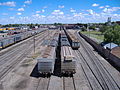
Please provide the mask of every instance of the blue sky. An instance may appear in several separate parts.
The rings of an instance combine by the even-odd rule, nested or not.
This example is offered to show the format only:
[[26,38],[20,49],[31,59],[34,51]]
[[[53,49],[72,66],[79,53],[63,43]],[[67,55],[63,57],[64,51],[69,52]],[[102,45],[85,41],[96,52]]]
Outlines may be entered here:
[[0,24],[4,24],[23,23],[53,23],[57,22],[62,23],[93,23],[106,22],[106,21],[108,17],[112,17],[112,21],[119,21],[120,19],[120,0],[0,0]]

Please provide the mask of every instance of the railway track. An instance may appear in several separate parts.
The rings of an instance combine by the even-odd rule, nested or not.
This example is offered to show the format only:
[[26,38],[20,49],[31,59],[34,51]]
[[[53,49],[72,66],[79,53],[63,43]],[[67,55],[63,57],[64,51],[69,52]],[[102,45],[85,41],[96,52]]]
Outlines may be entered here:
[[[17,55],[18,52],[20,54],[20,53],[23,53],[23,50],[25,52],[24,50],[28,49],[28,47],[26,47],[26,42],[24,42],[25,43],[19,46],[19,48],[15,48],[13,50],[7,52],[9,52],[3,55],[3,56],[0,56],[0,65],[1,65],[1,67],[4,67],[2,65],[3,65],[9,61],[11,62],[12,60],[15,59],[16,56],[19,56]],[[32,44],[32,42],[30,42],[32,39],[29,40],[29,41],[27,41],[27,42],[30,42],[29,44],[31,45]],[[12,55],[13,57],[11,57]],[[35,39],[38,40],[38,39]],[[40,38],[41,36],[39,38]],[[40,34],[41,35],[41,34]]]
[[36,85],[38,85],[35,90],[49,90],[50,79],[52,78],[48,77],[50,78],[44,78],[40,77],[39,80],[38,84]]
[[[91,61],[88,61],[84,58],[84,63],[86,63],[86,64],[89,68],[96,79],[103,90],[120,90],[120,88],[118,84],[116,83],[114,79],[111,75],[105,68],[103,64],[101,63],[99,59],[89,47],[82,39],[80,39],[82,37],[78,36],[80,40],[81,41],[81,45],[88,56],[90,60]],[[78,51],[79,55],[80,53],[82,57],[86,57],[82,54],[81,53],[79,49]],[[91,62],[91,66],[90,64]]]
[[[81,54],[81,52],[80,54],[78,50],[76,51],[75,52],[75,53],[77,57],[78,61],[79,60],[77,63],[80,65],[83,72],[87,81],[88,81],[89,85],[91,89],[92,90],[96,90],[97,89],[102,90],[100,86],[94,77],[94,75],[92,74],[88,64],[85,62],[86,60]],[[80,61],[81,60],[81,63]],[[88,73],[89,73],[89,74],[88,75]]]
[[[15,47],[15,48],[14,47],[5,53],[1,53],[0,58],[2,58],[4,60],[4,58],[8,57],[13,54],[13,53],[21,49],[20,48],[17,48]],[[32,40],[33,37],[29,38],[28,41],[26,41],[15,46],[18,46],[19,45],[20,47],[22,47],[28,43],[31,44],[34,42]],[[42,35],[43,33],[42,31],[39,35]],[[40,38],[39,36],[36,40],[38,40],[38,38]],[[2,60],[0,60],[0,63]],[[4,56],[4,55],[6,55]],[[42,37],[42,36],[41,36]],[[32,42],[31,41],[32,41]],[[31,42],[31,43],[30,42]],[[15,48],[16,48],[16,49]],[[7,54],[6,54],[7,53]]]
[[75,80],[73,76],[72,78],[73,82],[74,90],[77,90],[75,84]]
[[63,90],[77,90],[75,84],[75,82],[74,77],[63,77]]
[[[26,57],[26,55],[28,55],[33,50],[32,47],[33,47],[33,44],[32,43],[29,43],[30,45],[28,46],[26,45],[26,47],[21,47],[21,48],[18,47],[19,49],[14,51],[14,53],[11,54],[9,54],[9,56],[6,56],[6,58],[11,57],[11,59],[9,58],[9,60],[5,62],[5,64],[3,64],[2,66],[4,65],[4,68],[2,68],[0,71],[2,72],[0,73],[0,80],[3,79],[19,63]],[[40,38],[41,37],[41,35],[40,36],[39,35],[37,36],[38,38],[36,38],[36,45],[41,42],[47,35],[43,35],[42,38]],[[20,52],[18,51],[20,49],[22,50]],[[14,54],[16,53],[15,57],[14,57]],[[31,42],[32,38],[30,39]],[[26,41],[25,43],[29,41]],[[18,57],[16,57],[18,55]],[[12,57],[14,57],[14,59]],[[3,61],[4,59],[2,59]],[[43,37],[43,36],[45,36]],[[39,38],[40,38],[40,39]],[[19,54],[19,55],[18,54]],[[16,57],[16,58],[15,57]],[[1,59],[1,58],[0,58]],[[7,64],[7,65],[6,64]],[[6,66],[5,65],[6,65]]]
[[91,88],[91,90],[96,90],[97,89],[102,90],[102,89],[95,77],[95,75],[93,71],[91,69],[88,63],[86,63],[86,59],[84,57],[81,53],[82,52],[77,51],[75,52],[78,57],[79,60],[81,60],[81,64],[80,62],[78,62],[82,69],[85,75],[85,77],[89,83],[89,85]]

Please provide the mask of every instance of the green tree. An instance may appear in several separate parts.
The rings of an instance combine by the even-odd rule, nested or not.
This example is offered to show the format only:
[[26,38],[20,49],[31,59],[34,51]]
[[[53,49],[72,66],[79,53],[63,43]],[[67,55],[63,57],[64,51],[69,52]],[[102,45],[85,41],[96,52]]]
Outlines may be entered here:
[[104,41],[107,42],[112,42],[117,44],[120,45],[120,26],[119,25],[115,25],[113,26],[109,26],[109,29],[107,26],[107,29],[104,34]]
[[91,29],[95,30],[96,26],[93,25],[88,28]]
[[101,31],[104,35],[104,31],[105,32],[110,29],[110,26],[102,25],[104,26],[100,27],[100,33]]

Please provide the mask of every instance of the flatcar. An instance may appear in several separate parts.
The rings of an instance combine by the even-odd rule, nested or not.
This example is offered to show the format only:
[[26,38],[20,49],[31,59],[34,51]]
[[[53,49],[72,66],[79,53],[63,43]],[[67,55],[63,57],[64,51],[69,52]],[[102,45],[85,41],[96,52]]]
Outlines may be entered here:
[[66,35],[64,31],[62,29],[61,34],[60,40],[61,39],[60,41],[61,45],[61,74],[66,74],[70,75],[75,73],[76,71],[76,59],[73,54],[73,51],[71,47],[67,38],[68,37],[64,35]]
[[[64,30],[68,38],[68,39],[72,48],[74,49],[78,49],[80,47],[80,42],[79,42],[79,39],[75,35],[74,33],[71,33],[70,31],[67,30]],[[72,30],[71,31],[72,31]]]
[[73,54],[72,48],[68,46],[62,46],[61,49],[61,73],[64,74],[69,74],[67,75],[75,74],[76,70],[76,59],[74,55]]

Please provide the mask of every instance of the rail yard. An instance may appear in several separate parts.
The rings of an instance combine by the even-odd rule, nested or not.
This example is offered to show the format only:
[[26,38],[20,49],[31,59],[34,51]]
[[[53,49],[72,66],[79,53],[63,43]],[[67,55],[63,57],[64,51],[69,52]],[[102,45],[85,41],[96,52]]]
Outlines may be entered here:
[[[1,40],[0,44],[1,49],[0,54],[0,90],[120,90],[120,75],[119,71],[114,68],[109,62],[101,56],[100,56],[98,52],[94,50],[94,48],[88,43],[79,35],[79,31],[74,29],[66,29],[61,27],[59,28],[51,29],[47,28],[43,29],[43,28],[37,30],[36,34],[33,35],[32,31],[28,33],[24,33],[19,35],[20,36],[18,41],[14,41],[17,40],[16,36],[10,37],[11,39],[7,38],[6,40],[12,41],[6,45],[5,46],[5,41]],[[14,39],[13,43],[12,39]],[[8,44],[13,44],[11,45]]]

